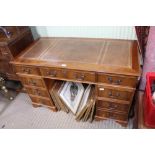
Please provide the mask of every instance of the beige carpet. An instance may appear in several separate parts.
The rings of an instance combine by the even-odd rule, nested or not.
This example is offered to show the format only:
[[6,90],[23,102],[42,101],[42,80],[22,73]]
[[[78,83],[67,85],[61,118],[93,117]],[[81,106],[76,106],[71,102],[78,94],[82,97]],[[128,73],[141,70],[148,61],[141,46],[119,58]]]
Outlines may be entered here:
[[[55,113],[48,109],[43,107],[35,108],[32,107],[30,99],[27,94],[21,93],[16,97],[15,101],[10,102],[5,99],[1,96],[0,97],[0,128],[21,128],[19,129],[26,128],[39,128],[37,129],[44,128],[42,129],[47,128],[53,129],[51,128],[71,129],[71,128],[75,129],[79,128],[84,129],[84,128],[89,129],[119,129],[123,128],[122,126],[116,123],[112,120],[102,121],[98,122],[94,121],[93,123],[85,122],[77,122],[74,118],[74,117],[71,113],[67,114],[63,112],[59,112]],[[130,120],[127,128],[132,128],[132,120]]]

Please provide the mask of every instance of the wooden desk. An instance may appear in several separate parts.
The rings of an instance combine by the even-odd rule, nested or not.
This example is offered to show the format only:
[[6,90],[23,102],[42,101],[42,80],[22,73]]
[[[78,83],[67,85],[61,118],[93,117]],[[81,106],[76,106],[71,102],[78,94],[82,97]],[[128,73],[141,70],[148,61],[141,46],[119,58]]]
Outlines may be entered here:
[[115,119],[119,123],[126,126],[128,121],[128,115],[130,107],[138,80],[138,78],[140,75],[140,68],[138,56],[138,47],[136,41],[124,40],[101,39],[69,38],[41,38],[34,43],[21,53],[12,63],[14,65],[17,75],[19,76],[29,95],[32,100],[32,104],[36,107],[37,106],[44,106],[48,107],[54,111],[56,111],[56,109],[49,94],[49,86],[52,80],[57,79],[57,80],[74,81],[78,82],[94,84],[96,89],[96,105],[95,120],[102,120],[110,118]]

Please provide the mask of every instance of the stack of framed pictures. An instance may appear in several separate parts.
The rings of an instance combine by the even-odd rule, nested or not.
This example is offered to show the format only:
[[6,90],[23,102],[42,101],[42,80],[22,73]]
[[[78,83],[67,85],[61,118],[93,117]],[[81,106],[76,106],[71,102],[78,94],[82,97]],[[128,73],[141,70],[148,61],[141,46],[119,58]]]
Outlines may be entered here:
[[90,85],[89,84],[85,90],[83,97],[81,101],[80,106],[76,115],[76,120],[78,121],[83,120],[81,121],[85,121],[89,120],[89,122],[92,122],[93,120],[95,108],[95,102],[96,104],[95,95],[95,90],[94,86]]
[[65,103],[64,104],[62,99],[61,101],[60,95],[59,95],[64,86],[64,82],[62,81],[55,81],[52,87],[49,92],[50,92],[51,97],[58,111],[62,110],[66,112],[67,114],[69,112],[69,108],[67,107]]
[[89,120],[91,123],[93,120],[94,113],[95,107],[95,89],[93,85],[88,85],[80,83],[70,82],[56,81],[50,91],[51,97],[52,98],[54,103],[58,110],[62,110],[68,113],[70,111],[74,114],[77,121],[81,121],[79,120],[85,121]]

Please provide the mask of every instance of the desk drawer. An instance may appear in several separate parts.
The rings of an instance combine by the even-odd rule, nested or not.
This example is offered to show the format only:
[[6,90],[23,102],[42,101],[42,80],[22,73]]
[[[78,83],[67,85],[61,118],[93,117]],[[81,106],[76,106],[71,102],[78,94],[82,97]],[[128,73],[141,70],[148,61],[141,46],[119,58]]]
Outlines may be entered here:
[[97,108],[103,109],[101,108],[110,110],[121,111],[127,113],[128,113],[130,106],[130,104],[128,104],[124,103],[126,104],[111,101],[98,100],[96,104],[96,108],[99,109]]
[[136,85],[138,81],[137,77],[123,76],[112,75],[110,74],[98,73],[98,74],[97,78],[99,83],[106,83],[108,84],[119,85],[133,87],[133,88],[137,86]]
[[31,94],[30,97],[32,101],[32,102],[43,105],[48,106],[54,107],[54,106],[50,99],[41,98],[32,96]]
[[66,70],[54,68],[41,68],[41,74],[44,76],[46,76],[54,78],[66,78],[68,72]]
[[131,100],[133,96],[134,90],[129,91],[119,88],[111,87],[103,86],[99,86],[98,85],[97,90],[98,97],[102,97],[115,99],[122,100],[131,101]]
[[45,97],[49,97],[48,92],[47,93],[46,89],[44,89],[38,88],[40,89],[36,88],[25,87],[27,91],[27,93],[30,93],[28,94],[33,95]]
[[69,72],[68,75],[69,79],[78,80],[76,81],[80,81],[83,82],[81,81],[95,82],[95,73],[93,72],[79,71],[75,71],[73,70]]
[[16,66],[15,69],[17,73],[26,74],[40,75],[39,74],[39,70],[37,68],[30,66]]
[[95,115],[99,117],[102,117],[104,119],[108,119],[108,118],[117,120],[120,121],[118,120],[123,121],[127,121],[128,119],[128,115],[120,113],[116,113],[108,111],[104,111],[99,109],[96,109],[96,111]]
[[20,78],[23,84],[25,85],[32,86],[41,87],[45,87],[44,82],[41,78],[37,77],[26,77],[20,76]]
[[80,71],[72,70],[64,69],[48,68],[45,68],[41,69],[41,72],[43,76],[46,76],[54,78],[59,78],[71,80],[82,81],[95,82],[95,74],[94,72]]

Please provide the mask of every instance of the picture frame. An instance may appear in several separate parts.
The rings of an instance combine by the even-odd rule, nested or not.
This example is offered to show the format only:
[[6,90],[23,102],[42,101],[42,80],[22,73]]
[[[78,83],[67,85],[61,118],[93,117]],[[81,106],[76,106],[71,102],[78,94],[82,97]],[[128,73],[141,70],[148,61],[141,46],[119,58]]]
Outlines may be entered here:
[[80,83],[76,83],[76,84],[78,88],[77,95],[75,97],[74,101],[71,101],[71,97],[70,88],[72,84],[72,82],[66,82],[61,92],[60,93],[60,97],[64,102],[66,105],[71,111],[71,112],[75,115],[77,111],[83,95],[84,93],[84,86]]

